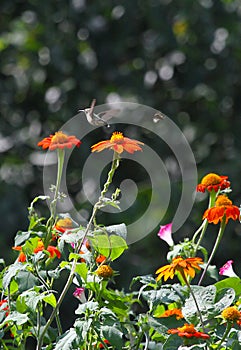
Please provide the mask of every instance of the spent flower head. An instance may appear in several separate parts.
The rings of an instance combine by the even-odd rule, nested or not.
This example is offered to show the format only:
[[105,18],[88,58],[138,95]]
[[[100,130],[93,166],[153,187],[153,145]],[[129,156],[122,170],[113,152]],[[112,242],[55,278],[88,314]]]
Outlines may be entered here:
[[219,190],[223,190],[230,187],[230,182],[226,179],[228,179],[228,176],[221,176],[214,173],[210,173],[208,174],[202,178],[201,183],[197,185],[197,191],[201,192],[205,192],[206,189],[210,193],[213,189],[216,193]]

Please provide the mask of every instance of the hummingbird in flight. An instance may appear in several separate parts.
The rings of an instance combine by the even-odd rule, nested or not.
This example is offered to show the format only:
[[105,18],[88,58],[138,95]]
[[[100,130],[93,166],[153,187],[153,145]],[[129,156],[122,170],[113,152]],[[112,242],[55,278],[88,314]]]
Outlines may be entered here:
[[89,123],[94,126],[105,126],[109,127],[108,120],[109,120],[116,115],[119,111],[118,109],[113,109],[97,113],[94,112],[94,108],[96,103],[96,99],[93,99],[93,100],[89,108],[81,109],[77,111],[79,112],[83,112],[85,115]]

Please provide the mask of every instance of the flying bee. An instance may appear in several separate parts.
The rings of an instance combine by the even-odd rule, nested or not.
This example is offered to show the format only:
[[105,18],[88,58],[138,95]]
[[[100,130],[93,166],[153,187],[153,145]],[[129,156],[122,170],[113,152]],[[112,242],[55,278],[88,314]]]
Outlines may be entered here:
[[164,120],[167,116],[164,114],[158,111],[158,112],[155,113],[153,117],[153,121],[154,123],[158,123],[159,121]]
[[112,109],[98,113],[94,113],[94,108],[96,103],[96,99],[93,99],[92,104],[91,102],[90,108],[87,108],[79,110],[78,112],[84,112],[88,122],[92,125],[97,126],[105,126],[110,127],[110,125],[108,123],[108,121],[118,113],[119,113],[120,110],[118,109]]

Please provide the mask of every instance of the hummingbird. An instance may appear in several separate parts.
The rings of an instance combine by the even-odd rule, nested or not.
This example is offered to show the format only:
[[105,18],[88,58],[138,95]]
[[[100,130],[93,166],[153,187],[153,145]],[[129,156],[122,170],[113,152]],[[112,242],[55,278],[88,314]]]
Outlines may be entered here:
[[117,109],[113,109],[105,111],[98,113],[94,113],[94,108],[96,103],[96,99],[93,99],[92,104],[91,102],[90,108],[87,108],[78,110],[78,112],[84,112],[88,122],[92,125],[97,126],[105,126],[110,127],[109,123],[108,125],[108,120],[110,119],[118,113],[120,111]]

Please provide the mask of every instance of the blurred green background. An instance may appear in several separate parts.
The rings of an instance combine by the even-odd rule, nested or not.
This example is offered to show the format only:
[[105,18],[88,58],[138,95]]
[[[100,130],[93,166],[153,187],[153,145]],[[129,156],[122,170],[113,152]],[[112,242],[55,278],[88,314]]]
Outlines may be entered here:
[[[0,0],[0,78],[0,177],[1,255],[9,264],[17,256],[11,249],[15,233],[27,227],[27,207],[35,196],[43,193],[41,164],[36,163],[37,141],[57,130],[81,108],[88,106],[92,99],[96,98],[98,104],[119,100],[141,103],[162,111],[176,123],[187,137],[196,158],[199,179],[208,172],[216,172],[222,175],[228,175],[232,183],[233,192],[231,198],[239,207],[240,199],[241,99],[241,1],[188,0],[178,1],[166,0],[112,1],[58,0],[54,1],[20,0]],[[155,231],[132,246],[114,266],[121,273],[116,285],[127,287],[133,275],[154,273],[155,269],[165,262],[168,246],[157,238]],[[240,250],[241,235],[240,224],[231,222],[214,261],[220,268],[229,258],[235,261],[234,268],[238,274],[241,269]],[[200,221],[208,200],[203,197],[194,206],[190,217],[174,237],[176,242],[191,234]],[[77,196],[79,154],[74,154],[70,171],[71,184],[69,190],[72,195]],[[203,244],[210,250],[216,236],[216,230],[209,229]],[[173,214],[171,205],[165,221],[159,224],[168,223]],[[83,147],[85,153],[90,151]],[[47,212],[44,206],[40,209]]]

